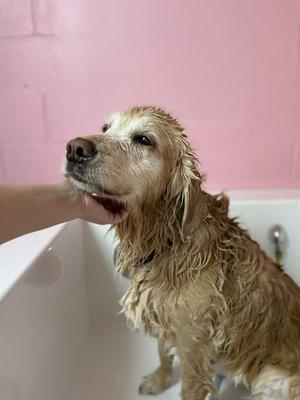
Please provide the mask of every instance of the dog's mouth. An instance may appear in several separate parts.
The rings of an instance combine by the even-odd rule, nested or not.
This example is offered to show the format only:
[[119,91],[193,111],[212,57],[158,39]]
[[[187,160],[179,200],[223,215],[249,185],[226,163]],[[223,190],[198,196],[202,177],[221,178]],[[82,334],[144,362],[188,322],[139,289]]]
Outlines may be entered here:
[[118,213],[118,214],[127,209],[125,205],[121,200],[114,198],[122,196],[103,187],[96,186],[88,182],[82,178],[79,174],[73,172],[69,172],[64,176],[67,178],[81,191],[90,196],[100,204],[107,210],[115,214]]

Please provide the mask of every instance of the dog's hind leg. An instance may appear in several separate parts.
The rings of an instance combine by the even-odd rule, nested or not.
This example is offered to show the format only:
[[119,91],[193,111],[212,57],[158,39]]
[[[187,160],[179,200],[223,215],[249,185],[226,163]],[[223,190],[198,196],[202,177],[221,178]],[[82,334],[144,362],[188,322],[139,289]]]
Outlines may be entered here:
[[288,387],[288,395],[291,400],[300,400],[300,372],[297,373],[299,374],[293,376],[289,378]]
[[276,367],[268,366],[263,369],[258,376],[251,386],[251,391],[252,395],[251,399],[260,400],[300,400],[300,374],[290,375],[288,372]]
[[158,394],[170,387],[172,379],[172,375],[173,355],[169,353],[169,349],[161,338],[158,342],[159,352],[161,365],[152,373],[144,377],[139,389],[139,394],[151,394],[153,395]]

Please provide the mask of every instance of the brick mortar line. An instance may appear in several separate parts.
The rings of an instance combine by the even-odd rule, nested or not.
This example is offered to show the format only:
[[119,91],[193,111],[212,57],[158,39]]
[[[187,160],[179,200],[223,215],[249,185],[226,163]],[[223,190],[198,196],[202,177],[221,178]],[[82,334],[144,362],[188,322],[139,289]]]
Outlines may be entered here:
[[37,32],[36,27],[37,29],[35,9],[34,0],[30,0],[30,11],[31,17],[32,29],[32,33],[34,36]]
[[0,36],[0,40],[7,40],[22,39],[26,39],[39,37],[44,38],[58,38],[58,36],[48,33],[50,34],[44,33],[31,33],[33,34],[28,34],[10,35],[4,35]]
[[55,36],[54,34],[50,33],[44,33],[38,32],[37,19],[36,11],[35,0],[30,0],[30,9],[32,28],[32,35],[30,35],[28,36],[51,37]]
[[51,145],[60,145],[57,143],[50,143],[52,142],[47,143],[46,141],[37,142],[29,141],[30,142],[22,143],[18,142],[4,143],[0,144],[0,151],[3,150],[10,149],[21,148],[37,147]]

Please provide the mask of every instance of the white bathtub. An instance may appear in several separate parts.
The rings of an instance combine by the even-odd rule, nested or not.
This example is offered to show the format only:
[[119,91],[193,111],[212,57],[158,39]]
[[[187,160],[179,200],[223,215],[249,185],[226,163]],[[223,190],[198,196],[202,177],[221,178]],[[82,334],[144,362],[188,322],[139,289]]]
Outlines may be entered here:
[[[76,221],[69,224],[52,228],[16,239],[0,246],[0,400],[134,400],[146,398],[138,395],[137,390],[141,377],[155,369],[158,363],[155,341],[140,334],[129,332],[123,317],[118,314],[120,307],[117,302],[130,283],[115,275],[112,263],[113,239],[111,234],[105,236],[106,228]],[[268,231],[271,226],[279,223],[286,229],[289,239],[285,269],[300,283],[300,245],[300,191],[292,191],[283,193],[268,192],[264,193],[234,193],[231,209],[232,215],[239,215],[254,237],[272,257],[273,249],[268,237]],[[179,398],[180,387],[178,383],[156,399],[173,400]],[[233,394],[224,397],[233,400]],[[239,200],[242,196],[251,200]]]

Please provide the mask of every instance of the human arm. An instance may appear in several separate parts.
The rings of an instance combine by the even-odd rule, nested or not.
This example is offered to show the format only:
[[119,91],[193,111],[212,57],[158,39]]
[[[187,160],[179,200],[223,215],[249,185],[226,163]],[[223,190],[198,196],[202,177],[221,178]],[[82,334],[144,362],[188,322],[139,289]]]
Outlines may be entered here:
[[67,180],[51,184],[31,185],[0,185],[0,244],[18,236],[77,218],[100,224],[107,224],[118,223],[125,219],[129,212],[121,209],[120,213],[113,213],[109,211],[91,197],[73,188]]

